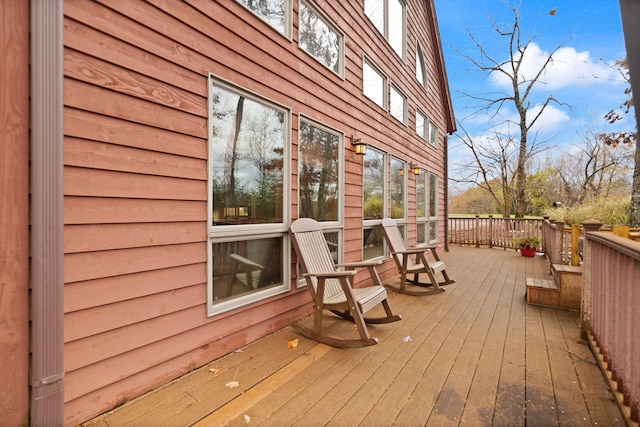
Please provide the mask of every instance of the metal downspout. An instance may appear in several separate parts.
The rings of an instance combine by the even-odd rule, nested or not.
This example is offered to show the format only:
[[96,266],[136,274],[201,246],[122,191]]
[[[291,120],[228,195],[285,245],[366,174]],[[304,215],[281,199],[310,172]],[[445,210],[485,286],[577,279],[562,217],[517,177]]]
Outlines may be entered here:
[[445,230],[445,251],[449,252],[450,249],[449,244],[449,218],[448,220],[449,212],[449,194],[448,187],[449,189],[448,166],[448,144],[449,136],[445,134],[444,155],[444,198],[445,198],[444,202]]
[[30,4],[31,14],[31,224],[31,346],[32,352],[30,385],[31,389],[31,426],[59,426],[64,424],[63,305],[63,63],[63,0],[32,0]]

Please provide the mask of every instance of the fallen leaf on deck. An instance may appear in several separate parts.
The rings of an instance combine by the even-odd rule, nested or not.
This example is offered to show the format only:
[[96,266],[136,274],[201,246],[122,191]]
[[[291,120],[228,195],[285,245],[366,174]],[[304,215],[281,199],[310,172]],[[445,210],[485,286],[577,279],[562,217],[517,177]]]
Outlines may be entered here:
[[403,339],[404,344],[405,343],[407,342],[411,342],[412,340],[413,339],[409,336],[405,336]]
[[238,349],[233,352],[235,353],[241,353],[244,351],[242,349]]
[[290,341],[287,344],[288,348],[297,349],[299,339],[295,339]]
[[231,388],[237,387],[239,386],[239,382],[235,381],[232,381],[225,384],[226,387]]
[[247,424],[250,423],[250,419],[251,420],[249,416],[245,414],[244,417],[244,419]]
[[222,370],[219,368],[210,368],[209,371],[213,373],[215,375],[216,375]]

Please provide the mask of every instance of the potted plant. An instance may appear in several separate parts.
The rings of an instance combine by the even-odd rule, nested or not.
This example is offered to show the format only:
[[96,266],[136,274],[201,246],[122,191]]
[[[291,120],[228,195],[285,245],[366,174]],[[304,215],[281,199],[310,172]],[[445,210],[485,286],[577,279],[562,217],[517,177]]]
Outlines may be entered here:
[[540,238],[537,236],[523,236],[525,237],[514,238],[513,242],[515,246],[520,248],[521,256],[533,257],[536,253],[537,249],[541,242]]

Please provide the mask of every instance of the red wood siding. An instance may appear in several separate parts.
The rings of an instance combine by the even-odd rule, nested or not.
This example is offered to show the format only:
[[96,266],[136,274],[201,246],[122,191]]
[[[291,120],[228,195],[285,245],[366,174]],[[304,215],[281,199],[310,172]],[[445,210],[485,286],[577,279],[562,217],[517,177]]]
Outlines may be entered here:
[[[377,148],[406,161],[413,161],[438,174],[443,188],[445,116],[433,53],[439,47],[431,40],[427,28],[433,24],[423,1],[408,0],[407,61],[402,62],[370,23],[358,2],[316,1],[317,5],[345,35],[345,79],[326,69],[297,46],[297,1],[293,1],[294,12],[292,40],[282,36],[237,2],[202,0],[170,1],[66,0],[64,27],[64,140],[65,235],[64,239],[65,321],[65,420],[72,426],[309,314],[308,294],[294,285],[289,293],[211,318],[206,318],[207,122],[207,76],[209,72],[292,110],[292,217],[297,216],[297,129],[300,114],[345,133],[344,260],[360,260],[362,248],[362,159],[352,152],[348,138],[355,133]],[[362,95],[362,55],[371,59],[408,98],[408,125],[404,125]],[[438,148],[430,147],[414,134],[416,105],[440,128]],[[415,39],[419,37],[428,69],[430,87],[426,91],[415,79]],[[410,240],[415,241],[415,177],[409,176]],[[384,277],[396,271],[389,261],[380,270]],[[443,214],[444,199],[439,197]]]

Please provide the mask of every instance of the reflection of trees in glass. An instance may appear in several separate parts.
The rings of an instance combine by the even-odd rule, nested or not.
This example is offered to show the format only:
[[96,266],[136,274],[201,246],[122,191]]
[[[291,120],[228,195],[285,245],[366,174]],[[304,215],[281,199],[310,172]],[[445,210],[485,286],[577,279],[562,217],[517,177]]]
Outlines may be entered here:
[[429,174],[429,217],[437,217],[437,175],[433,174]]
[[426,215],[426,191],[425,193],[426,188],[425,184],[426,176],[424,172],[421,172],[416,178],[416,216],[419,218],[424,218]]
[[261,17],[282,34],[286,34],[286,12],[288,8],[288,0],[240,0],[244,5]]
[[391,174],[391,178],[390,183],[391,187],[390,192],[391,204],[390,209],[392,218],[404,218],[405,214],[404,210],[405,204],[405,162],[400,161],[399,159],[391,158],[390,166]]
[[302,48],[321,62],[334,72],[339,73],[340,45],[340,38],[314,11],[303,2],[300,2],[300,9],[299,43]]
[[300,158],[299,163],[300,199],[299,216],[313,218],[319,221],[338,220],[338,147],[339,141],[338,136],[325,131],[304,122],[300,122],[299,139]]
[[212,187],[214,198],[214,217],[241,217],[248,222],[279,222],[282,218],[282,198],[281,189],[283,181],[284,125],[284,113],[252,100],[215,86],[212,89],[212,139],[211,143]]
[[381,219],[383,215],[383,211],[384,205],[383,201],[384,191],[384,156],[382,153],[369,149],[364,158],[363,165],[364,209],[364,219]]

